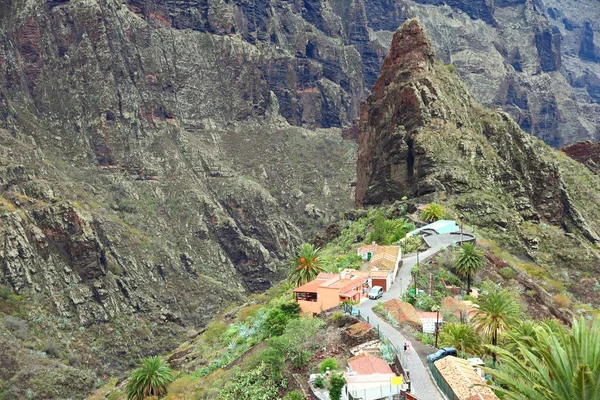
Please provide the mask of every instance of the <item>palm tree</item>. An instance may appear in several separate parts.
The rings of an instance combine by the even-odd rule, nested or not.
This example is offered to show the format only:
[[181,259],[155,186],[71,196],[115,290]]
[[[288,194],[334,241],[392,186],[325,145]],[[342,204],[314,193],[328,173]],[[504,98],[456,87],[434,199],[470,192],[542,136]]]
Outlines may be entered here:
[[132,372],[130,380],[126,386],[127,396],[127,400],[142,400],[154,396],[159,398],[166,395],[168,386],[174,379],[170,368],[164,360],[158,356],[144,358],[139,367]]
[[[503,290],[492,292],[486,295],[481,295],[477,303],[479,307],[472,319],[472,323],[475,331],[490,339],[493,346],[497,346],[498,338],[501,333],[507,331],[511,325],[514,325],[521,313],[519,305],[510,292]],[[493,353],[494,364],[496,361],[496,354]]]
[[525,341],[516,339],[516,350],[509,350],[496,347],[490,347],[499,357],[499,369],[490,371],[498,385],[495,389],[503,393],[506,400],[544,399],[565,400],[600,400],[600,320],[598,316],[591,325],[583,317],[574,321],[571,330],[562,328],[557,331],[555,327],[543,322],[535,327],[535,340]]
[[323,272],[323,268],[320,264],[318,257],[320,249],[314,247],[314,245],[305,243],[301,245],[297,252],[296,256],[292,260],[292,266],[293,268],[289,276],[289,281],[298,286],[313,280],[314,280],[319,273]]
[[467,294],[470,294],[471,277],[477,273],[484,265],[484,256],[482,251],[476,247],[474,243],[464,242],[455,254],[453,262],[454,267],[457,273],[462,276],[467,278]]
[[442,347],[453,347],[464,353],[476,354],[479,350],[481,341],[479,337],[474,330],[472,326],[464,324],[454,323],[445,323],[441,331],[439,339]]
[[440,220],[444,217],[446,213],[444,208],[440,205],[436,203],[431,203],[426,205],[422,211],[420,216],[424,220],[428,222],[434,222]]

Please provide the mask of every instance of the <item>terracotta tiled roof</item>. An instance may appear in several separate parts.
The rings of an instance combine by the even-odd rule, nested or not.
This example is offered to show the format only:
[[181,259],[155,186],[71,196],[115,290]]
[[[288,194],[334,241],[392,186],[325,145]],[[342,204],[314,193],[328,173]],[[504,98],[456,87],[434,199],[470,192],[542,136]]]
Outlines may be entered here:
[[364,284],[368,280],[364,277],[355,277],[352,279],[341,279],[340,274],[330,274],[322,273],[318,275],[316,279],[305,284],[293,290],[295,292],[300,292],[317,293],[317,288],[322,288],[339,289],[339,294],[344,294]]
[[[435,312],[429,312],[417,311],[417,315],[422,319],[436,319],[438,316],[438,314]],[[439,320],[441,322],[443,319],[441,312],[439,315]]]
[[434,363],[440,374],[448,384],[456,396],[458,400],[497,400],[499,399],[474,370],[467,360],[462,359],[452,356],[448,356]]
[[378,247],[378,245],[376,244],[372,244],[370,245],[362,246],[358,248],[357,252],[358,254],[363,253],[367,253],[367,252],[376,250]]
[[344,293],[340,293],[340,296],[351,298],[360,293],[356,290],[351,290],[349,291]]
[[345,285],[340,288],[340,293],[345,293],[357,287],[362,285],[367,281],[365,278],[361,277],[357,277],[351,280],[345,280],[340,283],[344,284]]
[[353,372],[359,375],[386,374],[394,374],[387,362],[377,357],[376,357],[363,354],[353,357],[348,360],[348,364]]
[[294,289],[293,292],[317,293],[317,288],[325,281],[317,279],[316,279],[314,280],[309,282],[301,286]]

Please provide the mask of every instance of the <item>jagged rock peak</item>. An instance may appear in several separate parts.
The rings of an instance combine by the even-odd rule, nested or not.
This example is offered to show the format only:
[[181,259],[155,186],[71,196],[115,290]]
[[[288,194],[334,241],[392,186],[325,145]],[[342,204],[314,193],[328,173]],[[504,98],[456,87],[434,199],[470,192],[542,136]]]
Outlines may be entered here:
[[373,97],[380,97],[386,87],[397,79],[397,73],[401,71],[419,71],[431,69],[435,58],[432,42],[427,35],[423,26],[418,19],[414,18],[405,22],[394,34],[390,50],[381,67],[380,75],[372,90]]

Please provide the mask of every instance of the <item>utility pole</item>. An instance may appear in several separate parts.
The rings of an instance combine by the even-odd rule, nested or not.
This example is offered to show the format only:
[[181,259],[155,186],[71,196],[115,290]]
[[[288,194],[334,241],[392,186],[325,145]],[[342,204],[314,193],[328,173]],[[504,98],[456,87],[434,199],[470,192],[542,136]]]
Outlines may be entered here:
[[429,295],[432,296],[433,294],[433,275],[430,271],[429,276]]
[[433,307],[435,307],[436,315],[435,334],[435,348],[439,347],[438,346],[439,325],[439,311],[440,307],[441,306],[437,305]]

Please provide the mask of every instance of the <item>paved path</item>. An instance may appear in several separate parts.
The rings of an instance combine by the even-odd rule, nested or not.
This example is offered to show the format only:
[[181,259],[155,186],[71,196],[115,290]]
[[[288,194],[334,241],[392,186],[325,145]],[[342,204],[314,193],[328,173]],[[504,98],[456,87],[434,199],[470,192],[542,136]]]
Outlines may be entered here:
[[[385,301],[400,297],[406,291],[407,287],[411,280],[411,269],[416,263],[416,255],[403,258],[403,263],[396,280],[389,291],[384,294],[380,300],[366,300],[358,307],[362,316],[366,319],[368,316],[370,323],[374,326],[379,325],[380,331],[398,348],[402,349],[407,340],[400,332],[383,320],[373,312],[372,307],[376,305],[378,301]],[[403,366],[410,372],[410,377],[412,382],[411,393],[421,400],[444,400],[431,376],[429,370],[422,362],[412,346],[409,353],[408,360]],[[435,254],[442,248],[452,244],[457,238],[449,235],[438,235],[436,246],[431,248],[425,252],[419,253],[419,261],[422,262],[427,258]]]

